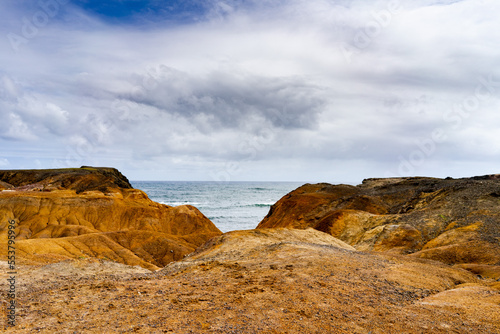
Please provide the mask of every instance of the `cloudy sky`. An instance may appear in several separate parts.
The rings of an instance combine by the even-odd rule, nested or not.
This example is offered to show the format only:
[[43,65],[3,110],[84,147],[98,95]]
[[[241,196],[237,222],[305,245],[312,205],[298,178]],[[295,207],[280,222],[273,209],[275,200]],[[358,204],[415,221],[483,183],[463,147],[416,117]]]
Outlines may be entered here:
[[0,11],[0,169],[78,167],[82,165],[114,166],[133,180],[266,180],[357,183],[368,177],[416,175],[454,177],[500,173],[500,20],[500,1],[490,0],[349,1],[345,0],[223,0],[148,1],[132,0],[97,1],[93,0],[1,0]]

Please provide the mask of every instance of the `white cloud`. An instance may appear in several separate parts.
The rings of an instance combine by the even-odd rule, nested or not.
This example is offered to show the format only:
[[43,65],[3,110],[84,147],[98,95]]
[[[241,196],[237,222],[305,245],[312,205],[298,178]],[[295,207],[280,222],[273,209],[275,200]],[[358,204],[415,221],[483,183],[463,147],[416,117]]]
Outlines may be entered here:
[[0,167],[4,167],[9,166],[10,163],[8,159],[2,158],[4,159],[0,159]]
[[37,139],[37,137],[31,130],[26,122],[17,114],[12,113],[7,116],[6,122],[6,126],[3,127],[7,129],[6,130],[2,137],[8,139],[28,141],[32,141]]

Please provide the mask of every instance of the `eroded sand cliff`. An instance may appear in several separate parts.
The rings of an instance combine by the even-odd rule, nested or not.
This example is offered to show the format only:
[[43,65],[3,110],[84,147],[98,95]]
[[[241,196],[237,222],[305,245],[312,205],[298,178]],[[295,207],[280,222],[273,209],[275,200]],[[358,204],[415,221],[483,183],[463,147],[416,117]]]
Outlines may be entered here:
[[[144,192],[132,188],[128,180],[115,169],[83,167],[78,169],[19,171],[0,171],[0,180],[9,185],[8,189],[0,192],[0,245],[6,242],[7,222],[14,220],[16,227],[16,244],[19,261],[23,263],[45,263],[56,262],[70,258],[84,258],[89,257],[110,260],[125,264],[142,266],[154,270],[181,259],[211,238],[221,234],[212,222],[194,207],[190,206],[171,207],[151,201]],[[5,255],[6,247],[0,247],[0,254]]]
[[[140,191],[112,185],[85,191],[79,178],[62,186],[56,182],[16,185],[2,178],[6,192],[0,192],[0,216],[4,219],[14,215],[19,227],[19,258],[24,259],[18,268],[17,327],[5,329],[13,333],[282,333],[500,333],[499,219],[500,187],[496,176],[460,180],[446,180],[426,178],[371,179],[358,186],[319,184],[300,187],[275,204],[256,230],[221,233],[193,207],[171,208],[152,202]],[[0,262],[1,300],[6,294],[7,265]]]

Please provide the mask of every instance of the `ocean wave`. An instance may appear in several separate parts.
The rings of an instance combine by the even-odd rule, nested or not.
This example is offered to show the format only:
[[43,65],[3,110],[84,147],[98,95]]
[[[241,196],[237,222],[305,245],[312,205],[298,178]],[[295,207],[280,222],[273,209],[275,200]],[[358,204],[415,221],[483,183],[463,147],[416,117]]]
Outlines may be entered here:
[[225,206],[223,205],[219,206],[214,203],[207,203],[191,202],[187,201],[183,202],[158,201],[157,201],[158,203],[174,207],[184,205],[189,205],[193,206],[207,210],[217,210],[228,211],[240,208],[263,208],[270,207],[276,203],[274,202],[270,202],[242,204],[237,205]]
[[206,205],[202,206],[206,209],[211,210],[232,211],[231,210],[246,208],[252,208],[269,207],[275,204],[275,202],[271,202],[267,203],[254,203],[244,204],[226,205],[222,205],[218,206],[214,203],[208,204],[210,205]]
[[254,215],[256,216],[206,216],[211,220],[229,220],[234,221],[251,220],[258,219],[261,217],[258,215]]
[[270,202],[268,203],[258,203],[242,204],[229,206],[211,207],[211,209],[215,209],[228,210],[246,208],[252,208],[269,207],[275,204],[275,202]]
[[202,203],[190,202],[171,202],[159,201],[158,203],[170,206],[174,206],[187,205],[198,206],[203,205]]

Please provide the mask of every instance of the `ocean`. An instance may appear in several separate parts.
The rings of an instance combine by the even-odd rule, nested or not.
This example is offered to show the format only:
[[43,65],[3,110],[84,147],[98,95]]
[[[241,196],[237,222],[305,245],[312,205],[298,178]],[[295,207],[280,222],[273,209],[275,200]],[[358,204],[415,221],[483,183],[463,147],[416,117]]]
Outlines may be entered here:
[[206,182],[164,181],[160,182],[150,181],[131,181],[133,187],[144,191],[153,201],[172,206],[184,205],[186,204],[195,206],[223,232],[238,230],[254,229],[268,213],[271,206],[286,194],[302,185],[304,183],[290,182]]

